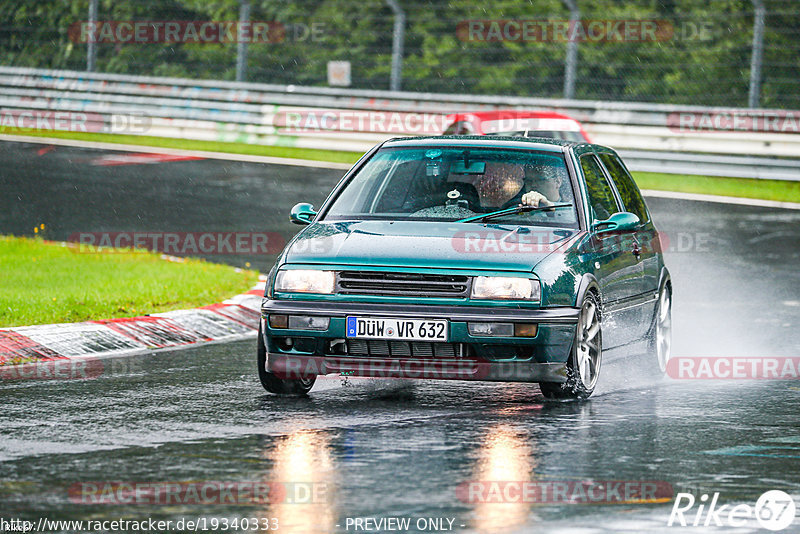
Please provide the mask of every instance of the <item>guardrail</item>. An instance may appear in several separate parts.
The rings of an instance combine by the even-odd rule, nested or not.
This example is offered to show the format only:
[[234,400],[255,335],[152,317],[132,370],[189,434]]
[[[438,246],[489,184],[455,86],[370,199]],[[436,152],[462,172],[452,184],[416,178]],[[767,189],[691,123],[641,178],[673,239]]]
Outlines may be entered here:
[[[180,79],[9,67],[0,67],[0,109],[12,113],[24,110],[77,112],[86,114],[89,130],[167,137],[342,150],[363,151],[383,140],[401,135],[439,132],[408,127],[422,116],[440,118],[454,112],[505,109],[547,109],[567,113],[583,123],[593,141],[619,149],[632,169],[671,173],[800,180],[800,148],[800,133],[716,130],[698,131],[680,126],[680,113],[713,118],[727,113],[754,123],[767,117],[794,118],[796,128],[800,128],[800,113],[772,110],[731,109],[653,104],[378,91]],[[374,128],[367,119],[346,127],[340,120],[314,128],[293,128],[286,121],[288,115],[327,110],[341,118],[342,113],[388,113],[397,119],[395,127]]]

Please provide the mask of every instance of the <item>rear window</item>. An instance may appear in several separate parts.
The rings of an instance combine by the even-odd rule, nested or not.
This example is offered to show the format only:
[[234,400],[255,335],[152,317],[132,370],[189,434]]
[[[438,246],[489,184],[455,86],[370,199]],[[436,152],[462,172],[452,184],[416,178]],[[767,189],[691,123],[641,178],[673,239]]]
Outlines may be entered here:
[[443,135],[469,135],[474,133],[474,129],[471,123],[467,121],[457,121],[447,127],[443,133]]
[[484,132],[488,134],[499,134],[502,132],[510,132],[514,131],[529,132],[544,131],[557,132],[576,132],[580,133],[580,125],[575,121],[571,119],[557,118],[529,118],[510,117],[494,120],[489,120],[483,121],[481,125]]

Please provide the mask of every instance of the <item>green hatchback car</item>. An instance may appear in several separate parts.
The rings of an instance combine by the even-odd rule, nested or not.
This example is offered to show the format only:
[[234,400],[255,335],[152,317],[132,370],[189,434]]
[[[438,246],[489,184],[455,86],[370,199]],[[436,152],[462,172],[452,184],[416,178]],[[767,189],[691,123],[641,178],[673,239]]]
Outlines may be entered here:
[[400,138],[382,143],[366,153],[338,183],[318,211],[305,202],[291,209],[291,221],[307,226],[288,243],[269,274],[263,303],[257,354],[259,376],[267,392],[300,395],[310,391],[318,375],[334,374],[365,377],[537,382],[546,398],[587,399],[596,388],[603,361],[633,355],[654,371],[664,373],[670,353],[672,286],[661,252],[659,237],[641,194],[619,156],[610,147],[540,138],[460,136]]

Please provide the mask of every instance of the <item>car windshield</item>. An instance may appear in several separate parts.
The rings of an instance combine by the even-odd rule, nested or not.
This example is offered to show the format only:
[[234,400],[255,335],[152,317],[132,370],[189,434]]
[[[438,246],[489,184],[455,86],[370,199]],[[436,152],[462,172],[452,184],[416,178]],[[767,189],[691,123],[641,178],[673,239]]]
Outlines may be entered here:
[[539,203],[570,204],[569,208],[513,213],[502,218],[502,223],[526,225],[577,227],[577,215],[572,187],[563,154],[536,151],[477,147],[420,147],[416,148],[385,148],[375,154],[352,176],[324,214],[326,220],[370,219],[455,221],[520,205],[526,193],[535,192],[545,198]]

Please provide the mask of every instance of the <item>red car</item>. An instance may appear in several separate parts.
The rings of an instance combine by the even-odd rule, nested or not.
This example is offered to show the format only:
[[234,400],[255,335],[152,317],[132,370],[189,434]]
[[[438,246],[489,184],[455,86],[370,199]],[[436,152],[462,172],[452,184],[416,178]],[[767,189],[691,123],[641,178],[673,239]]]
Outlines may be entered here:
[[442,135],[495,135],[552,138],[580,142],[590,142],[589,137],[579,122],[572,118],[563,114],[547,111],[494,110],[490,111],[460,113],[448,115],[447,119],[448,125]]

